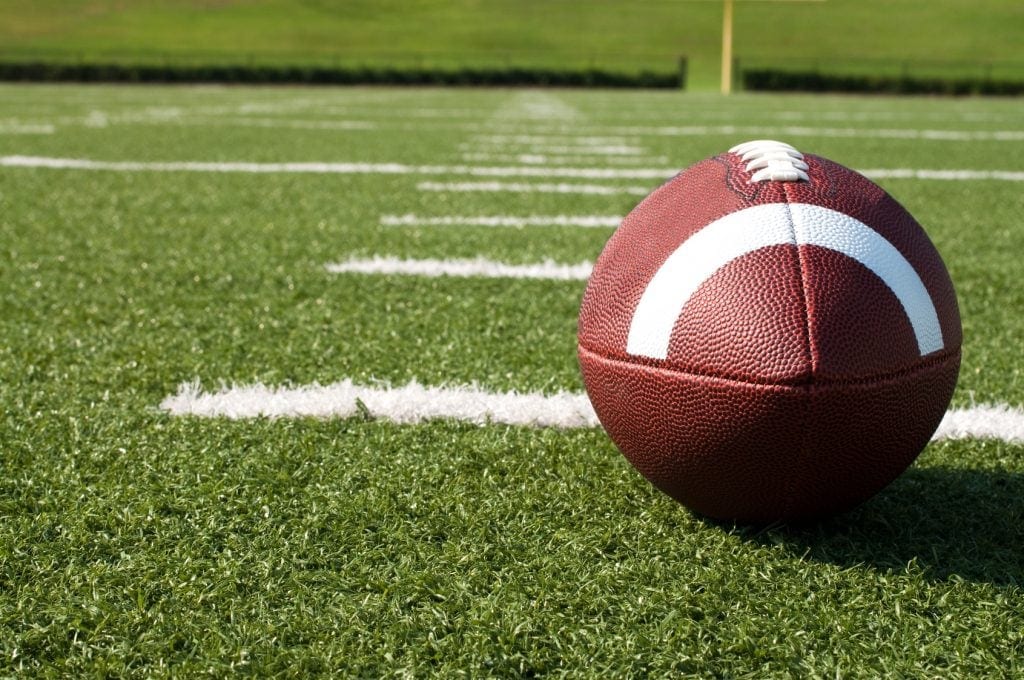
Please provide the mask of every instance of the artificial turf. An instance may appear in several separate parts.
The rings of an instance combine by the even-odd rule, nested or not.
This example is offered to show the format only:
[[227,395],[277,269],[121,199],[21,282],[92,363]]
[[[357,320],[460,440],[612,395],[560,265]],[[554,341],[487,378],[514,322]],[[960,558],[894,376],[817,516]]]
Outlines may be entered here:
[[[297,385],[351,378],[361,383],[478,384],[491,390],[581,390],[573,335],[582,283],[329,274],[323,264],[353,256],[476,257],[515,262],[593,260],[612,230],[566,227],[385,226],[381,215],[622,215],[637,196],[420,191],[419,176],[92,171],[2,167],[0,171],[0,658],[5,674],[174,676],[244,672],[255,675],[414,676],[989,677],[1018,675],[1024,644],[1021,583],[1024,578],[1024,448],[996,440],[933,442],[907,473],[862,508],[816,525],[752,529],[706,522],[664,497],[631,469],[600,429],[554,430],[440,421],[398,426],[368,413],[347,420],[177,418],[157,408],[184,381]],[[348,161],[509,166],[520,163],[464,161],[463,153],[532,154],[597,135],[640,148],[637,167],[680,168],[752,136],[777,137],[855,168],[1022,170],[1019,104],[1014,100],[773,97],[555,91],[4,86],[0,90],[0,154],[138,161]],[[1012,181],[885,179],[879,181],[918,217],[942,252],[958,289],[965,330],[964,364],[954,404],[1024,403],[1017,345],[1024,329],[1019,277],[1024,197]],[[977,139],[880,134],[880,130],[972,131]],[[656,186],[657,180],[621,179],[602,184]],[[572,167],[606,167],[598,153]],[[491,140],[513,133],[528,141]]]

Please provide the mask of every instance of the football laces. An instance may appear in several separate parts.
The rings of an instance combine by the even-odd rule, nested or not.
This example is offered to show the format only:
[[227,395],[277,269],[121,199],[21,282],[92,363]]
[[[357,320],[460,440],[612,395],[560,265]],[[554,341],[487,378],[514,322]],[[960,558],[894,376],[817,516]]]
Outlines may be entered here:
[[730,152],[739,155],[746,164],[745,169],[752,174],[749,182],[776,181],[810,181],[807,173],[808,165],[803,159],[803,154],[789,144],[773,140],[755,140],[731,147]]

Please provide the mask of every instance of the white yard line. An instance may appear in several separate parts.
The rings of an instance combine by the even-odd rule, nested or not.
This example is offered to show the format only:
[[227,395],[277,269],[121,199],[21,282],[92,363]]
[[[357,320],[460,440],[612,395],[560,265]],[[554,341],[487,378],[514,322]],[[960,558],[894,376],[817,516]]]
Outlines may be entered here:
[[524,145],[532,145],[556,143],[595,146],[625,145],[629,143],[629,138],[622,136],[606,136],[578,135],[567,133],[556,133],[554,134],[481,134],[474,136],[473,141],[485,144],[496,144],[507,145],[511,144]]
[[[561,392],[549,395],[538,393],[494,392],[475,386],[428,387],[415,382],[399,387],[382,386],[372,387],[354,385],[350,379],[325,386],[273,387],[260,384],[228,387],[208,393],[197,383],[185,383],[159,404],[162,409],[176,416],[224,417],[233,419],[294,417],[345,418],[362,412],[398,423],[417,423],[436,418],[449,418],[482,424],[499,423],[540,427],[578,428],[596,427],[599,423],[587,396],[581,393]],[[983,405],[947,411],[932,440],[970,439],[997,439],[1013,443],[1024,443],[1024,410],[1003,405]]]
[[79,124],[88,127],[106,127],[111,125],[154,124],[169,124],[179,126],[252,127],[271,129],[298,129],[340,131],[354,131],[375,130],[380,126],[377,122],[362,120],[317,120],[261,118],[215,115],[196,114],[174,109],[137,113],[109,114],[102,111],[95,110],[85,117],[74,118],[66,117],[60,120],[65,124]]
[[[566,155],[573,154],[585,155],[639,157],[646,156],[648,152],[647,148],[636,146],[601,146],[579,145],[555,145],[551,146],[530,146],[529,149],[532,153],[557,155],[562,154]],[[499,148],[507,148],[506,145]]]
[[[490,166],[441,166],[434,168],[425,165],[425,169],[430,171],[422,174],[462,174],[481,177],[547,177],[593,179],[649,179],[664,180],[678,173],[678,168],[635,168],[577,167]],[[437,168],[441,172],[432,172]]]
[[[277,163],[178,161],[102,161],[87,159],[12,155],[0,157],[0,167],[132,172],[289,173],[331,174],[462,175],[479,177],[526,178],[637,179],[665,180],[680,171],[676,168],[542,167],[528,166],[416,165],[397,163],[341,162],[281,162]],[[1024,181],[1024,172],[997,170],[885,168],[862,170],[863,174],[876,178],[910,178],[926,180],[979,180]],[[617,187],[586,185],[513,184],[504,187],[492,182],[478,185],[466,184],[465,188],[440,189],[458,191],[541,191],[567,193],[638,193],[645,196],[651,189],[642,187]],[[431,186],[420,185],[425,190],[437,190]]]
[[615,126],[608,128],[609,132],[625,135],[677,136],[730,135],[740,137],[766,137],[773,138],[798,137],[904,139],[936,141],[1024,141],[1024,130],[968,130],[946,129],[876,128],[854,128],[791,126],[694,125],[690,126]]
[[961,409],[948,410],[934,435],[933,440],[974,438],[983,439],[998,439],[1013,443],[1024,443],[1024,410],[1000,404],[994,405],[979,405]]
[[376,130],[379,126],[378,122],[362,120],[302,120],[263,118],[221,118],[212,117],[198,120],[203,124],[231,126],[269,128],[325,130],[353,131],[364,130]]
[[465,143],[458,146],[461,151],[471,152],[485,150],[506,150],[513,148],[524,150],[534,154],[563,155],[622,156],[644,156],[649,152],[645,147],[628,145],[600,145],[578,144],[545,145],[531,144],[519,144],[508,142],[491,142],[487,143]]
[[616,228],[620,223],[623,217],[612,215],[539,215],[524,216],[502,215],[474,216],[420,216],[413,214],[403,215],[381,215],[380,224],[384,226],[466,226],[511,227],[519,228],[529,226],[564,226],[598,228]]
[[625,194],[639,196],[646,196],[652,188],[638,186],[620,187],[604,185],[560,183],[556,184],[544,183],[510,183],[493,181],[491,182],[422,182],[417,185],[417,189],[424,191],[457,192],[499,192],[532,193],[584,194],[597,195],[614,195]]
[[501,167],[456,165],[412,165],[400,163],[340,162],[276,162],[268,163],[246,162],[164,161],[101,161],[88,159],[21,156],[2,156],[0,166],[99,171],[137,172],[142,171],[173,172],[256,173],[370,174],[419,175],[463,175],[483,177],[547,177],[601,179],[666,179],[679,171],[674,168],[599,168],[508,166]]
[[182,384],[177,393],[164,399],[159,407],[172,414],[239,419],[261,417],[327,417],[345,418],[361,412],[398,423],[416,423],[435,418],[450,418],[482,424],[499,423],[540,427],[577,428],[597,426],[597,418],[586,395],[564,392],[548,395],[533,393],[496,393],[473,386],[451,387],[427,387],[415,382],[399,387],[367,387],[354,385],[349,379],[326,386],[314,385],[293,388],[269,387],[261,384],[224,388],[217,392],[204,392],[197,383]]
[[[870,127],[870,119],[865,119],[867,126],[820,126],[779,123],[760,125],[749,125],[730,123],[680,125],[664,124],[570,123],[552,121],[546,128],[545,137],[531,134],[530,128],[519,128],[523,136],[539,136],[537,143],[582,143],[576,140],[592,137],[604,137],[624,139],[633,144],[641,143],[644,137],[691,137],[713,135],[729,136],[739,139],[773,138],[784,140],[789,137],[904,139],[941,142],[1001,141],[1005,142],[1024,141],[1024,130],[1019,127],[1008,129],[921,128],[905,127]],[[489,130],[470,123],[462,123],[462,129],[480,132],[474,138],[485,144],[500,136],[487,134]],[[765,115],[784,122],[784,114]],[[1003,121],[1012,123],[1017,122],[1007,117]],[[829,119],[828,114],[822,114],[821,119]]]
[[602,156],[591,154],[576,154],[520,153],[513,154],[507,153],[467,152],[461,154],[462,161],[472,162],[513,163],[535,165],[546,165],[550,166],[591,164],[595,163],[620,165],[669,164],[669,159],[665,156]]
[[1013,181],[1017,182],[1024,181],[1024,171],[972,170],[940,170],[897,168],[891,169],[867,169],[859,171],[871,179],[906,178],[924,180],[980,180]]
[[53,134],[56,129],[54,125],[50,124],[33,124],[14,122],[0,122],[0,135],[42,135]]
[[324,265],[329,273],[344,273],[404,275],[436,277],[440,276],[498,278],[516,278],[571,281],[586,281],[592,270],[592,263],[562,264],[549,260],[534,264],[516,265],[488,260],[484,258],[440,260],[434,259],[405,259],[379,256],[367,259],[351,259],[347,261]]

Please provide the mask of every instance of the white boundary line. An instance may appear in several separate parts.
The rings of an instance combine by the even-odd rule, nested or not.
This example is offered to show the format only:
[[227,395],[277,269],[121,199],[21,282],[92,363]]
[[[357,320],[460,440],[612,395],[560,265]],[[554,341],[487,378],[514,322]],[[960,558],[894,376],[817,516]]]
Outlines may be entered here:
[[549,259],[536,264],[516,265],[488,260],[484,258],[440,260],[434,259],[405,259],[378,256],[368,259],[351,259],[347,261],[324,265],[329,273],[344,273],[424,276],[429,277],[449,276],[454,277],[513,278],[570,281],[586,281],[592,270],[592,263],[560,264]]
[[[177,393],[164,399],[159,407],[174,416],[225,417],[230,419],[295,417],[344,418],[363,412],[398,423],[417,423],[438,418],[449,418],[481,424],[499,423],[540,427],[579,428],[597,427],[599,423],[588,397],[582,393],[560,392],[553,394],[488,391],[478,386],[426,387],[415,381],[400,387],[370,387],[354,385],[350,379],[326,386],[272,387],[260,384],[226,387],[214,392],[204,392],[199,382],[181,384]],[[1012,443],[1024,443],[1024,410],[1003,405],[981,405],[964,409],[954,409],[947,412],[933,437],[933,441],[976,438],[1001,440]]]
[[379,222],[383,226],[466,226],[511,227],[520,228],[530,226],[565,226],[595,228],[617,228],[623,219],[620,215],[548,215],[517,216],[507,215],[473,216],[437,216],[429,217],[412,214],[403,215],[382,215]]

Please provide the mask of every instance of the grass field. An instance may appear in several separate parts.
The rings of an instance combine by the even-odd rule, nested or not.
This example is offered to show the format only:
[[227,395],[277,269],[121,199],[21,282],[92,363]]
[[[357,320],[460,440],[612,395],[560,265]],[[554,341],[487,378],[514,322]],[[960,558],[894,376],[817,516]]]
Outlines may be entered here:
[[[618,2],[614,0],[589,0],[585,3],[562,0],[347,0],[342,4],[313,0],[257,0],[221,2],[206,0],[154,0],[132,3],[109,0],[6,0],[0,18],[0,58],[157,63],[229,63],[389,65],[435,68],[524,66],[554,68],[598,67],[615,71],[675,71],[680,54],[689,57],[691,89],[716,89],[719,76],[722,6],[717,0]],[[1024,61],[1019,48],[1024,9],[1014,0],[887,0],[810,2],[739,2],[735,14],[735,53],[742,64],[874,74],[907,72],[912,75],[1024,79]]]
[[575,323],[583,280],[330,273],[325,265],[383,258],[577,264],[594,260],[618,218],[673,171],[746,139],[771,136],[874,174],[929,230],[957,284],[965,332],[964,363],[953,406],[1024,403],[1020,348],[1024,325],[1020,256],[1024,249],[1024,129],[1017,100],[742,96],[726,98],[654,92],[2,86],[0,94],[0,661],[1,674],[100,676],[280,675],[387,676],[1010,677],[1024,673],[1024,445],[998,438],[934,441],[910,470],[875,499],[847,515],[812,526],[756,530],[704,522],[655,490],[629,466],[600,429],[479,424],[452,418],[402,425],[365,395],[347,418],[175,416],[167,405],[185,382],[207,394],[236,384],[291,388],[346,381],[371,390],[411,383],[550,395],[583,390],[575,358]]

